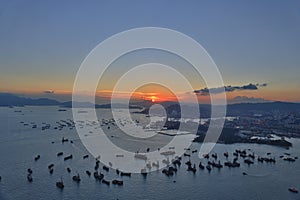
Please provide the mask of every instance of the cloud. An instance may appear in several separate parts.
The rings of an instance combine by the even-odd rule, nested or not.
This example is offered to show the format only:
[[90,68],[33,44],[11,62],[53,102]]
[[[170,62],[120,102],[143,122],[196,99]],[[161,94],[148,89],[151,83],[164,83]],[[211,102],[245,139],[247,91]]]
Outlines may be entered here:
[[42,93],[49,94],[54,94],[54,91],[52,90],[47,90]]
[[250,84],[239,86],[230,86],[232,85],[222,87],[214,88],[203,88],[198,90],[194,90],[194,93],[198,95],[205,96],[209,95],[210,93],[212,94],[216,94],[226,92],[232,92],[238,90],[238,91],[247,90],[258,90],[259,87],[265,87],[269,84],[265,83],[261,84],[256,84],[248,83]]

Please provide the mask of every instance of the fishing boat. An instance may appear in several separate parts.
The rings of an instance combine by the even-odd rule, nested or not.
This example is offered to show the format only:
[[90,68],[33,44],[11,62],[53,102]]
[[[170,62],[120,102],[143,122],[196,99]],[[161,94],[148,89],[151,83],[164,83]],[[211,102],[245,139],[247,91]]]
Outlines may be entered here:
[[64,185],[62,179],[61,180],[61,181],[56,182],[56,187],[62,189],[64,188]]
[[134,158],[143,160],[147,160],[147,156],[143,154],[136,153],[134,156]]
[[298,193],[298,190],[296,188],[292,187],[288,189],[289,191],[294,193]]
[[27,177],[28,182],[32,182],[33,180],[32,175],[30,174],[28,174]]
[[81,180],[79,174],[75,175],[72,177],[73,181],[78,182],[78,184]]

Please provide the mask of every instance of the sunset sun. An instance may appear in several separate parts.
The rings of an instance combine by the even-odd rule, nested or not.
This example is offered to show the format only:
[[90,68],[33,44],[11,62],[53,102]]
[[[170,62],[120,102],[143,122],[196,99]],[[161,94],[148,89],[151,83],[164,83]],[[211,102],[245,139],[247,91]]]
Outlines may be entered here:
[[151,102],[155,102],[157,98],[156,96],[151,96]]

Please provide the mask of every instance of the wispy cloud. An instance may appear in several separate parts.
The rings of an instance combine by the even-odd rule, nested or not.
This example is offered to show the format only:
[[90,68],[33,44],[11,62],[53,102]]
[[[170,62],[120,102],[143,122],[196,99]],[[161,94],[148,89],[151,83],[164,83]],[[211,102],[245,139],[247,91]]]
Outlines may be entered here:
[[257,84],[248,83],[250,84],[239,86],[232,86],[230,85],[222,87],[212,88],[203,88],[198,90],[194,90],[194,93],[198,95],[205,96],[209,95],[210,93],[212,94],[216,94],[226,92],[232,92],[238,90],[238,91],[247,90],[258,90],[259,87],[265,87],[269,84],[266,83],[260,84],[257,83]]

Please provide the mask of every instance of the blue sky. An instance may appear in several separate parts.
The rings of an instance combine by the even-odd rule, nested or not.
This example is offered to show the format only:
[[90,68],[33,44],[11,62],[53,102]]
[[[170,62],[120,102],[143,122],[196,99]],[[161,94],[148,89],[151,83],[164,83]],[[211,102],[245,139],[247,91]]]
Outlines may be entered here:
[[46,90],[54,90],[71,91],[74,78],[81,63],[87,54],[100,42],[112,35],[125,30],[138,27],[155,26],[169,28],[182,32],[198,41],[210,54],[218,66],[223,76],[225,83],[231,85],[238,85],[252,83],[268,83],[268,87],[255,93],[244,94],[258,97],[296,101],[300,101],[299,89],[300,83],[299,75],[300,71],[300,2],[291,0],[287,1],[171,1],[48,1],[9,1],[1,0],[0,5],[0,91],[25,92],[36,92]]

